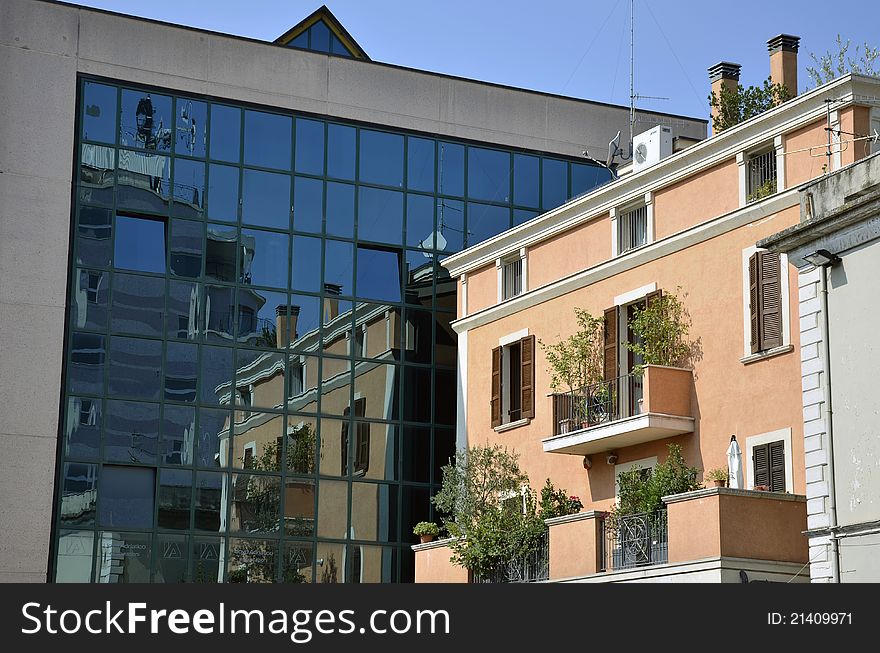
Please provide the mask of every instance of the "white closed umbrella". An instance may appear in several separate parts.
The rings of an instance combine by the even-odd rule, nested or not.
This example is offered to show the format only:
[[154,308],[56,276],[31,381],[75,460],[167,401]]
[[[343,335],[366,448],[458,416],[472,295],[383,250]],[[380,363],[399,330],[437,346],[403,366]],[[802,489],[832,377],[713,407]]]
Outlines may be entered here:
[[729,477],[727,485],[731,488],[743,489],[744,485],[742,459],[742,452],[736,440],[736,436],[732,435],[727,453]]

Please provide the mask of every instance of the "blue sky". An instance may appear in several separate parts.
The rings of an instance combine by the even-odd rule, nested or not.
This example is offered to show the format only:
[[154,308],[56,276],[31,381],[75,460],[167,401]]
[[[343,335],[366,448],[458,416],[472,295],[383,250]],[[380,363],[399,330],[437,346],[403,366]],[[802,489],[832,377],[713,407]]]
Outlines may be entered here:
[[[503,0],[444,0],[438,3],[421,0],[325,0],[328,6],[374,60],[525,88],[620,104],[629,103],[629,0]],[[667,100],[640,100],[638,107],[707,118],[708,66],[726,59],[743,65],[742,83],[759,84],[770,72],[765,40],[782,32],[801,36],[799,83],[801,92],[810,83],[805,68],[812,63],[810,52],[820,54],[835,47],[837,33],[857,44],[880,45],[880,2],[837,0],[831,4],[814,0],[741,0],[725,4],[691,0],[635,0],[636,37],[635,93],[671,98]],[[89,0],[80,4],[263,40],[273,40],[319,6],[323,0],[195,0],[187,3],[179,0]]]

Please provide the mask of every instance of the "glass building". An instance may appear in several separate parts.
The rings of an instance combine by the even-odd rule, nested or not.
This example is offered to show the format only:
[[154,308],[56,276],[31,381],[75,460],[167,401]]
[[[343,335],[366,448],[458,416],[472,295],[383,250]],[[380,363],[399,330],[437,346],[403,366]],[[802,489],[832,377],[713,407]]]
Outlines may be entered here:
[[610,179],[607,169],[564,158],[444,139],[82,77],[80,82],[76,181],[61,455],[56,504],[54,578],[59,581],[128,582],[391,582],[412,580],[412,526],[435,517],[429,500],[455,447],[456,337],[450,326],[456,306],[455,282],[445,276],[437,260],[501,232]]

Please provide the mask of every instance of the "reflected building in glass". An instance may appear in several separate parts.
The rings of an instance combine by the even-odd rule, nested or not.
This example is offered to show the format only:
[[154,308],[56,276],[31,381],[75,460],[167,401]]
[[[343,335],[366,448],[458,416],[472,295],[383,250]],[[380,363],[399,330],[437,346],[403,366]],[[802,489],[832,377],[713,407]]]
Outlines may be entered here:
[[[73,202],[58,211],[71,216],[67,312],[56,482],[47,577],[58,582],[396,582],[413,580],[412,526],[436,518],[429,500],[455,447],[457,342],[451,324],[457,307],[456,284],[437,263],[445,256],[498,234],[609,180],[610,171],[580,157],[582,116],[596,116],[598,140],[627,125],[628,110],[375,64],[324,7],[270,45],[209,34],[227,47],[245,47],[263,65],[281,61],[304,80],[296,101],[270,102],[275,82],[256,73],[215,71],[207,87],[169,69],[167,85],[114,76],[110,54],[78,72],[70,124],[76,124]],[[459,118],[438,121],[416,106],[408,120],[368,108],[435,80],[492,95],[485,106],[511,119],[476,128],[481,107],[461,103]],[[103,43],[108,52],[135,52],[147,62],[166,29],[179,43],[166,61],[187,56],[188,40],[202,33],[85,9],[46,4],[44,12],[73,12],[94,28],[125,24],[144,41]],[[322,103],[328,115],[314,113],[323,92],[310,91],[297,65],[322,65],[336,83],[357,72],[363,98]],[[580,116],[559,121],[564,136],[533,138],[516,120],[529,114],[531,101]],[[13,0],[9,16],[27,15],[31,4]],[[706,122],[678,118],[699,136]],[[537,143],[569,142],[549,152]]]

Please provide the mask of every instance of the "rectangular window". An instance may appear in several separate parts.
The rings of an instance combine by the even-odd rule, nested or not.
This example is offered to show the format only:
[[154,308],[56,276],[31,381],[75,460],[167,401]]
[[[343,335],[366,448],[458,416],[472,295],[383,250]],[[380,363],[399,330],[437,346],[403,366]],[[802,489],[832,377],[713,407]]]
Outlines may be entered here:
[[647,206],[641,206],[622,213],[617,220],[618,226],[617,230],[618,246],[618,253],[623,253],[641,247],[647,243],[647,224],[648,210]]
[[[364,475],[369,467],[370,437],[370,424],[362,422],[355,422],[355,438],[352,463],[349,465],[349,460],[350,426],[348,421],[342,423],[341,452],[341,460],[343,475]],[[355,417],[364,417],[366,413],[366,398],[359,398],[355,400]],[[346,417],[350,417],[351,411],[348,407],[343,411]]]
[[493,349],[492,355],[491,406],[491,424],[493,428],[517,421],[534,417],[534,358],[535,336],[527,336],[521,339]]
[[785,492],[786,488],[785,467],[785,444],[783,440],[754,446],[752,453],[753,459],[754,481],[755,489],[760,488],[775,492]]
[[746,203],[754,202],[776,193],[777,189],[777,178],[776,155],[775,148],[750,155],[747,160],[746,167],[747,194]]
[[781,288],[781,271],[780,256],[774,252],[757,251],[749,259],[749,280],[750,342],[751,352],[756,353],[783,346],[783,330]]
[[507,261],[502,263],[503,270],[502,273],[502,299],[506,300],[519,295],[523,292],[523,259],[518,257],[516,259]]

